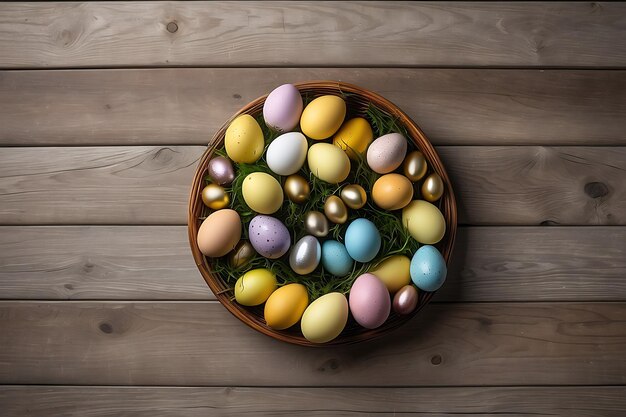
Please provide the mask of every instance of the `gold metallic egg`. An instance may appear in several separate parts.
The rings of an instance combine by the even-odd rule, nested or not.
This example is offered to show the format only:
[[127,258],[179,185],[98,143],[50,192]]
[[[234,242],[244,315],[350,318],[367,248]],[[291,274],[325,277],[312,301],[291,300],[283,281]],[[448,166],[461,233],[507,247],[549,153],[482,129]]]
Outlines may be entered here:
[[346,186],[342,189],[340,194],[341,198],[345,204],[350,208],[355,209],[359,209],[363,207],[367,201],[367,197],[365,189],[361,186],[357,184],[352,184]]
[[342,199],[334,195],[332,195],[326,199],[324,206],[324,212],[327,218],[332,222],[338,224],[342,224],[346,222],[348,217],[348,210]]
[[223,187],[216,184],[208,184],[202,191],[202,199],[205,205],[210,208],[216,210],[222,209],[228,206],[230,202],[229,196]]
[[329,232],[329,227],[328,220],[324,214],[318,211],[310,211],[305,214],[304,222],[306,231],[312,235],[318,237],[322,237],[326,236]]
[[434,202],[438,200],[443,194],[444,190],[444,185],[442,180],[440,176],[436,173],[431,173],[425,180],[421,187],[422,197],[426,200],[430,202]]
[[253,247],[249,241],[241,240],[230,253],[228,256],[228,260],[229,264],[232,268],[239,268],[244,266],[248,264],[256,254],[256,252]]
[[288,199],[296,203],[300,204],[305,202],[309,198],[310,192],[310,186],[306,179],[299,175],[289,175],[285,181],[284,186],[284,190],[286,195]]
[[424,156],[421,152],[417,151],[413,151],[408,154],[405,159],[403,165],[403,173],[410,181],[415,182],[419,180],[426,174],[428,166],[426,160]]

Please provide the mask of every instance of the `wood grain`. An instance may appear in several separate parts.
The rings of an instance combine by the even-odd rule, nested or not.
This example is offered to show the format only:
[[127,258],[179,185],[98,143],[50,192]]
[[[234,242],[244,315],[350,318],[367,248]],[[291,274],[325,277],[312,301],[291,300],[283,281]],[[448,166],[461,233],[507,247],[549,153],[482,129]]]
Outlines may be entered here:
[[[182,226],[118,226],[44,226],[0,226],[0,297],[4,299],[95,300],[207,300],[215,298],[198,272],[190,253],[186,227]],[[436,302],[482,301],[617,300],[626,301],[626,258],[625,253],[626,227],[461,227],[457,235],[457,241],[446,284],[435,297]]]
[[[196,163],[205,147],[172,146],[168,147],[69,147],[47,148],[5,148],[0,154],[0,224],[185,224],[188,195]],[[458,202],[460,223],[467,224],[513,225],[562,224],[564,225],[626,224],[626,183],[623,179],[626,165],[626,147],[465,147],[437,147],[451,177]]]
[[619,3],[478,3],[344,2],[295,2],[286,8],[282,2],[222,2],[218,3],[146,2],[51,3],[44,5],[29,3],[5,4],[0,15],[1,49],[0,67],[11,68],[162,66],[249,66],[253,65],[296,66],[316,65],[369,66],[399,65],[410,66],[572,66],[589,67],[626,65],[626,45],[622,41],[626,34],[621,18],[626,11],[626,5]]
[[332,79],[353,83],[381,94],[398,105],[416,121],[427,134],[432,143],[442,145],[532,145],[626,145],[626,71],[451,69],[361,68],[221,68],[205,69],[179,68],[174,69],[122,70],[14,71],[0,73],[0,96],[11,98],[0,102],[0,144],[11,146],[46,145],[105,145],[206,144],[210,136],[242,106],[283,83],[315,79]]
[[460,415],[508,415],[589,417],[616,416],[626,408],[626,387],[474,387],[452,388],[289,388],[234,387],[100,387],[7,386],[0,388],[0,406],[7,417],[39,416],[46,417],[52,414],[58,417],[80,416],[101,417],[133,416],[160,417],[166,416],[197,417],[211,415],[226,417],[238,417],[243,415],[268,416],[282,415],[347,417],[365,415],[389,416],[421,414],[453,417]]
[[437,304],[429,306],[411,322],[388,337],[369,343],[344,347],[314,349],[289,345],[267,337],[244,326],[216,302],[7,302],[0,302],[0,384],[130,385],[363,386],[564,385],[626,385],[626,303],[571,303]]

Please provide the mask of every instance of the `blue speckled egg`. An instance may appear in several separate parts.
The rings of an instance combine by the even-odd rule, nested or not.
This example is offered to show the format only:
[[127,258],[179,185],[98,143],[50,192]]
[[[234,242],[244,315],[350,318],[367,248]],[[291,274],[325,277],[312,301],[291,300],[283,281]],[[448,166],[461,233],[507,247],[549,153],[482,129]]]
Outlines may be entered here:
[[274,217],[265,215],[256,215],[250,222],[248,229],[248,233],[250,242],[254,248],[260,255],[270,259],[278,259],[288,251],[291,244],[291,240],[289,232],[285,225],[281,221]]
[[340,277],[344,276],[351,272],[353,268],[354,262],[343,244],[335,240],[328,240],[323,243],[322,248],[321,262],[325,270],[335,276]]
[[381,246],[381,239],[380,234],[373,222],[363,218],[355,219],[348,227],[345,236],[345,245],[349,255],[355,260],[363,263],[368,262],[375,258],[379,251]]
[[410,268],[410,273],[412,281],[419,289],[430,292],[438,290],[443,284],[446,278],[447,272],[446,262],[441,254],[434,246],[424,245],[416,251],[411,261]]

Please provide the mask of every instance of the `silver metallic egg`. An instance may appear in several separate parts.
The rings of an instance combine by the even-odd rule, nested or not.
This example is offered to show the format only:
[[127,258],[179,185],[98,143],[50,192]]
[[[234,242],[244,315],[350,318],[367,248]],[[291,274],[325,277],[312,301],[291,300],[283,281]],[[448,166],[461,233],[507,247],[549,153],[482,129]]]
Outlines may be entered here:
[[300,275],[305,275],[314,271],[319,264],[321,257],[321,246],[318,240],[314,236],[308,235],[300,239],[296,243],[292,248],[290,253],[289,260],[290,265],[293,271]]
[[304,218],[305,228],[307,232],[316,237],[322,237],[326,236],[329,232],[329,225],[328,220],[324,214],[318,211],[310,211],[306,213]]

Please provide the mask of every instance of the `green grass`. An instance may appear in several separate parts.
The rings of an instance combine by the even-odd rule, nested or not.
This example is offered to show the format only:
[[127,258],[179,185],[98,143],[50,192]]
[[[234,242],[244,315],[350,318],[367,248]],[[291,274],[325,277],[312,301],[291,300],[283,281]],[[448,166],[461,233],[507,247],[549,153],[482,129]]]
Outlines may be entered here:
[[[321,265],[309,275],[301,276],[292,271],[288,262],[288,254],[277,260],[269,260],[257,255],[249,264],[235,270],[228,263],[226,257],[211,260],[212,271],[232,287],[240,276],[247,271],[256,268],[268,268],[276,274],[279,284],[302,283],[308,290],[311,301],[327,293],[337,291],[347,295],[356,277],[370,270],[387,257],[397,254],[411,256],[420,246],[409,234],[401,224],[400,212],[391,212],[380,209],[371,200],[370,192],[379,175],[373,172],[362,157],[359,161],[351,161],[352,165],[350,175],[342,185],[359,184],[368,192],[368,201],[362,209],[350,210],[348,220],[345,224],[332,226],[327,238],[333,238],[342,242],[347,227],[352,220],[363,217],[373,221],[380,232],[382,244],[377,257],[369,263],[362,264],[356,262],[353,271],[345,277],[338,278],[324,271]],[[306,163],[298,174],[309,179],[311,194],[308,200],[300,205],[286,199],[278,212],[272,215],[283,221],[291,233],[292,244],[307,234],[304,228],[304,215],[311,210],[323,211],[323,203],[328,196],[339,193],[341,186],[326,183],[311,174]],[[237,175],[231,186],[227,190],[231,197],[231,207],[240,214],[243,224],[243,239],[247,239],[248,222],[256,215],[246,204],[241,194],[241,185],[246,176],[253,172],[265,172],[273,176],[282,184],[284,179],[270,171],[264,157],[253,164],[240,164],[236,167]],[[375,138],[394,131],[407,135],[406,130],[392,116],[371,105],[363,116],[371,123]],[[267,147],[279,134],[268,129],[260,116],[257,120],[263,131]],[[221,155],[226,155],[223,148],[216,151]],[[311,97],[304,97],[306,103]]]

